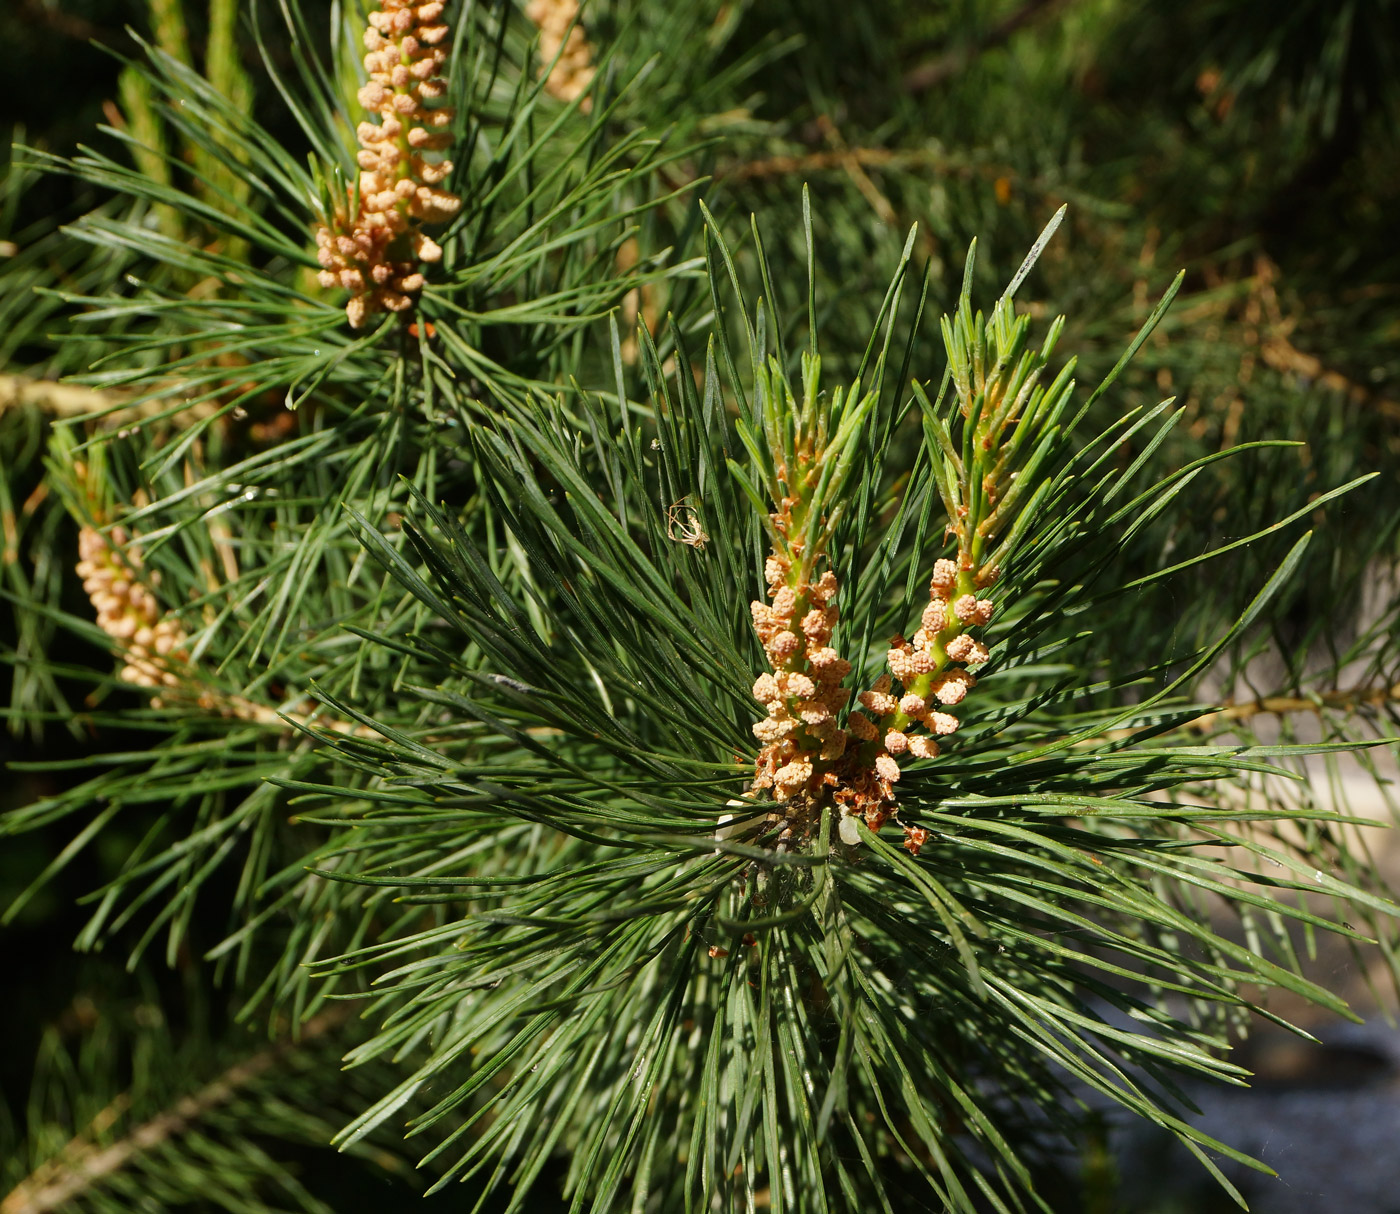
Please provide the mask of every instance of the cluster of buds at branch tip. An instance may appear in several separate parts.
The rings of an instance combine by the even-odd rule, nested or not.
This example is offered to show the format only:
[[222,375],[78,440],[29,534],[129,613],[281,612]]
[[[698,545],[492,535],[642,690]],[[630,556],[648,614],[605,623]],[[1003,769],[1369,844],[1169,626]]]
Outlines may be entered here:
[[[942,326],[955,400],[949,410],[931,401],[918,382],[913,387],[923,407],[925,432],[933,459],[934,480],[947,515],[946,535],[956,541],[956,558],[935,561],[926,605],[912,640],[894,638],[886,656],[888,674],[859,699],[872,718],[868,724],[846,723],[863,741],[852,762],[846,814],[861,813],[872,827],[893,811],[901,760],[935,758],[942,738],[958,730],[959,719],[948,710],[962,703],[977,682],[975,671],[989,660],[989,651],[975,631],[990,623],[995,604],[981,593],[998,582],[1001,569],[1034,518],[1062,438],[1061,424],[1074,387],[1072,361],[1047,385],[1043,380],[1064,319],[1057,320],[1039,350],[1029,346],[1029,316],[1014,314],[1014,283],[987,318],[973,311],[966,290],[954,315],[945,317]],[[926,837],[906,825],[906,847],[916,853]],[[973,281],[971,252],[965,282]],[[859,834],[843,827],[842,838]]]
[[[769,572],[773,606],[755,605],[755,622],[774,668],[754,688],[770,715],[754,731],[765,744],[754,788],[773,788],[776,800],[821,794],[839,809],[839,838],[851,845],[898,813],[895,788],[905,763],[938,758],[941,743],[960,728],[955,710],[977,685],[978,673],[991,656],[980,632],[993,618],[995,603],[982,592],[992,588],[1045,505],[1059,474],[1074,383],[1072,359],[1051,381],[1046,373],[1064,321],[1058,317],[1039,349],[1029,345],[1030,317],[1014,312],[1014,292],[1063,214],[1062,208],[988,318],[973,311],[966,285],[957,310],[941,322],[950,372],[935,402],[915,380],[933,483],[943,504],[955,555],[934,561],[927,600],[912,638],[893,637],[885,656],[886,668],[838,728],[822,715],[845,702],[846,691],[818,681],[804,630],[791,624],[808,610],[808,580],[818,558],[825,561],[842,512],[850,504],[843,490],[874,393],[818,393],[819,360],[814,351],[803,358],[803,394],[799,403],[778,366],[756,362],[760,404],[752,423],[743,416],[735,425],[774,511],[765,519],[774,547]],[[916,854],[929,837],[925,829],[903,822],[906,848]],[[761,510],[764,504],[756,483],[732,463],[749,498]],[[827,733],[817,737],[806,720],[808,710]],[[974,244],[963,281],[973,282]]]
[[542,61],[541,75],[545,75],[545,90],[565,103],[579,100],[579,109],[586,114],[592,109],[592,98],[583,95],[591,84],[596,72],[594,65],[594,49],[578,19],[580,8],[578,0],[530,0],[526,7],[526,15],[540,30],[539,56]]
[[753,688],[754,697],[767,708],[767,716],[752,728],[762,747],[758,756],[753,787],[771,789],[776,800],[786,801],[801,793],[813,794],[830,781],[830,768],[845,753],[847,734],[836,722],[850,692],[839,684],[851,667],[829,644],[839,612],[833,602],[838,588],[836,576],[828,569],[814,584],[794,578],[791,561],[775,554],[765,563],[771,605],[755,600],[751,605],[755,629],[773,669],[759,676]]
[[[930,597],[913,640],[894,637],[886,654],[887,672],[857,698],[861,706],[846,719],[846,731],[857,744],[848,751],[834,797],[842,810],[840,837],[849,844],[860,839],[852,819],[862,817],[871,829],[879,829],[896,808],[895,786],[901,778],[901,760],[934,759],[940,754],[939,739],[956,732],[960,720],[947,710],[962,702],[977,680],[969,668],[988,661],[988,649],[966,631],[991,621],[992,601],[962,592],[957,563],[943,558],[935,563],[930,586]],[[927,839],[927,831],[905,824],[905,846],[916,855]]]
[[[858,731],[850,720],[847,727],[863,739],[877,779],[873,794],[893,803],[893,786],[900,778],[899,757],[934,759],[939,753],[938,739],[956,732],[960,721],[946,710],[961,703],[977,681],[969,667],[981,666],[990,657],[985,645],[966,630],[991,622],[993,603],[964,590],[957,563],[945,558],[935,562],[930,584],[930,596],[913,639],[894,638],[885,657],[889,672],[858,698],[872,716]],[[898,696],[894,691],[894,681],[901,685]],[[869,805],[859,806],[868,816]]]
[[106,534],[89,525],[80,529],[78,574],[96,611],[98,625],[112,638],[124,662],[120,676],[124,682],[151,689],[174,688],[181,684],[176,668],[188,662],[187,637],[179,621],[163,612],[151,591],[140,580],[143,568],[141,551],[121,526],[112,527]]
[[[79,532],[79,560],[76,569],[97,614],[97,623],[112,640],[122,663],[119,676],[123,682],[156,692],[149,701],[154,709],[166,706],[167,701],[196,706],[203,712],[285,731],[289,720],[311,725],[314,719],[297,713],[282,713],[241,696],[226,694],[203,682],[192,665],[187,634],[176,616],[164,610],[142,578],[145,571],[140,546],[120,524],[104,531],[87,524]],[[366,737],[375,736],[368,728],[319,715],[313,722],[320,729]]]
[[[786,802],[801,797],[812,803],[839,785],[838,766],[847,752],[849,738],[838,719],[851,693],[840,684],[852,667],[831,644],[838,619],[838,578],[828,566],[827,553],[839,509],[828,509],[828,503],[838,502],[851,462],[841,456],[856,439],[877,398],[855,387],[826,394],[819,391],[820,359],[810,352],[802,358],[802,396],[798,401],[777,361],[757,365],[760,404],[753,431],[741,419],[746,447],[757,459],[759,475],[773,510],[763,518],[772,544],[764,572],[769,601],[751,603],[754,627],[771,667],[754,685],[754,694],[768,714],[752,728],[761,744],[751,788],[770,790],[775,801]],[[747,481],[749,496],[758,502],[758,491]]]
[[459,211],[462,199],[439,187],[452,171],[452,162],[433,157],[451,144],[452,109],[427,105],[443,96],[446,86],[440,75],[446,60],[448,27],[441,20],[445,6],[441,0],[415,4],[409,0],[382,0],[382,9],[370,13],[365,38],[368,81],[359,93],[359,101],[379,119],[359,124],[358,185],[334,206],[316,232],[321,285],[352,292],[345,308],[352,327],[361,328],[373,313],[407,311],[425,283],[420,264],[441,260],[442,248],[422,231],[422,225],[446,222]]
[[[764,571],[769,601],[752,603],[753,625],[771,666],[752,689],[768,715],[752,728],[761,744],[751,789],[769,791],[776,802],[798,801],[796,821],[804,820],[801,810],[826,797],[839,797],[854,735],[839,723],[851,692],[841,684],[852,668],[831,643],[839,615],[835,601],[839,586],[827,555],[844,504],[842,491],[852,468],[851,453],[879,396],[875,391],[862,392],[860,382],[828,393],[820,391],[820,359],[811,351],[802,356],[802,392],[799,400],[776,361],[756,364],[759,405],[752,422],[739,421],[744,444],[755,460],[755,470],[773,509],[762,518],[772,544]],[[731,462],[752,501],[762,502],[755,485]]]
[[[318,713],[309,700],[303,700],[311,714],[284,705],[280,710],[222,690],[203,675],[188,634],[176,613],[163,606],[154,592],[160,574],[146,568],[139,535],[119,524],[102,526],[108,515],[91,490],[92,474],[87,461],[72,461],[75,488],[87,499],[86,519],[79,527],[77,572],[96,613],[98,626],[111,638],[121,681],[152,692],[151,708],[177,707],[250,723],[286,733],[290,725],[364,737],[376,736],[367,728]],[[135,501],[145,501],[145,492],[137,492]]]

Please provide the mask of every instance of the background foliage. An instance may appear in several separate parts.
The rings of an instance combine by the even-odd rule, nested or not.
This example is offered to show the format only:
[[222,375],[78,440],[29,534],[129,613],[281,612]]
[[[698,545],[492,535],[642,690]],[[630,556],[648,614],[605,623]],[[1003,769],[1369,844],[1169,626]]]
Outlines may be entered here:
[[[524,408],[531,386],[611,390],[616,382],[607,318],[624,317],[616,352],[633,396],[673,357],[702,362],[710,297],[692,258],[701,251],[697,194],[730,236],[742,281],[761,278],[755,246],[738,239],[751,210],[777,272],[765,287],[785,339],[799,345],[807,292],[801,186],[810,184],[822,353],[831,383],[855,375],[912,222],[930,312],[953,308],[972,238],[980,299],[994,298],[1050,214],[1067,201],[1070,216],[1020,297],[1035,318],[1067,314],[1060,352],[1079,357],[1083,383],[1106,374],[1180,267],[1187,273],[1173,309],[1121,380],[1092,434],[1123,408],[1175,395],[1180,421],[1150,453],[1146,476],[1258,439],[1302,439],[1303,447],[1253,450],[1210,468],[1188,500],[1120,552],[1125,581],[1263,529],[1314,496],[1367,472],[1382,472],[1311,520],[1314,536],[1267,627],[1245,633],[1206,673],[1200,698],[1235,705],[1206,728],[1270,741],[1394,735],[1398,256],[1388,221],[1399,190],[1395,4],[1202,0],[1163,8],[1130,0],[865,5],[750,3],[594,4],[589,36],[609,57],[586,119],[542,95],[528,102],[530,27],[519,11],[474,5],[458,104],[477,119],[458,174],[468,198],[446,269],[455,292],[424,298],[439,344],[350,335],[334,302],[307,285],[310,244],[294,196],[311,191],[305,152],[347,153],[331,115],[345,73],[298,84],[297,48],[320,45],[333,7],[304,2],[305,40],[264,37],[264,50],[294,98],[291,109],[261,66],[252,22],[219,5],[22,0],[0,15],[17,141],[34,148],[5,167],[0,236],[0,455],[6,590],[17,610],[1,626],[11,658],[7,795],[27,830],[3,836],[7,969],[24,973],[1,1016],[9,1184],[60,1152],[75,1133],[124,1142],[137,1126],[165,1125],[158,1153],[139,1174],[116,1169],[81,1198],[95,1208],[350,1208],[360,1199],[347,1176],[422,1185],[394,1152],[392,1138],[361,1142],[357,1163],[318,1149],[396,1080],[373,1069],[354,1070],[333,1101],[322,1099],[330,1059],[346,1048],[286,1036],[303,1014],[332,1038],[342,1030],[304,962],[321,964],[415,913],[362,886],[357,918],[343,912],[345,886],[306,877],[308,831],[341,865],[334,820],[388,758],[342,737],[336,764],[323,745],[266,721],[172,722],[111,680],[102,637],[73,574],[74,530],[62,503],[91,504],[62,456],[43,470],[52,422],[95,400],[48,384],[61,375],[93,371],[87,387],[127,410],[111,426],[137,435],[112,455],[111,501],[152,503],[136,519],[172,601],[185,602],[213,694],[284,708],[281,688],[313,683],[344,716],[361,687],[398,688],[394,723],[436,748],[477,743],[410,689],[435,660],[355,636],[372,622],[378,639],[441,628],[431,607],[389,575],[407,532],[383,528],[387,571],[365,558],[380,520],[423,514],[408,486],[498,522],[512,504],[476,491],[482,480],[455,437],[492,412],[484,401]],[[1237,548],[1227,573],[1144,588],[1113,616],[1092,673],[1106,684],[1220,635],[1250,602],[1294,537]],[[1046,1156],[1044,1192],[1078,1210],[1107,1186]],[[1311,788],[1243,783],[1238,795],[1311,805],[1329,777],[1320,763]],[[493,576],[528,590],[530,566],[508,542],[484,556]],[[1292,844],[1347,865],[1354,851],[1325,822]],[[141,36],[165,49],[151,79],[120,68]],[[657,352],[624,348],[627,315],[653,323]],[[75,177],[48,169],[84,142],[91,169]],[[744,602],[715,624],[741,641]],[[163,108],[161,80],[199,103]],[[70,957],[66,945],[102,946],[100,962]],[[1246,925],[1287,949],[1277,924]],[[264,31],[280,27],[273,5],[262,5]]]

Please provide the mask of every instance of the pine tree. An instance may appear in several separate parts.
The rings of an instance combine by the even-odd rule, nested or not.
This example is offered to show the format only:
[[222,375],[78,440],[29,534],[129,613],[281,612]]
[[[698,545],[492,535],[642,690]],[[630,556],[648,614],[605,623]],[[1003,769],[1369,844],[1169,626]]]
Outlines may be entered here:
[[[1049,1180],[1115,1110],[1163,1127],[1241,1201],[1232,1165],[1263,1167],[1191,1124],[1192,1081],[1245,1082],[1227,1052],[1255,1015],[1288,1026],[1301,1005],[1349,1014],[1299,955],[1322,934],[1394,966],[1396,909],[1359,823],[1315,774],[1355,764],[1383,791],[1397,718],[1394,404],[1308,347],[1391,374],[1389,298],[1361,292],[1307,316],[1277,261],[1228,226],[1259,224],[1286,258],[1302,238],[1278,213],[1280,190],[1321,173],[1393,102],[1380,61],[1392,7],[1376,0],[1347,25],[1312,5],[1280,33],[1246,7],[1197,2],[1163,30],[1127,6],[895,7],[736,4],[220,3],[151,0],[99,138],[72,151],[17,145],[7,173],[6,325],[0,427],[13,771],[45,780],[0,820],[6,848],[30,858],[4,913],[13,925],[80,879],[90,892],[76,943],[126,962],[58,972],[80,994],[38,1045],[26,1115],[3,1121],[5,1214],[47,1209],[348,1209],[306,1161],[333,1140],[357,1174],[510,1209],[1054,1209]],[[1104,76],[1145,37],[1205,47],[1129,130],[1085,98],[1141,85]],[[1241,182],[1209,173],[1266,122],[1280,128],[1277,154]],[[1074,145],[1091,128],[1126,149],[1109,167],[1083,165]],[[1194,169],[1241,214],[1223,217],[1172,177]],[[66,181],[76,210],[59,226],[32,203]],[[1165,117],[1193,90],[1194,143]]]

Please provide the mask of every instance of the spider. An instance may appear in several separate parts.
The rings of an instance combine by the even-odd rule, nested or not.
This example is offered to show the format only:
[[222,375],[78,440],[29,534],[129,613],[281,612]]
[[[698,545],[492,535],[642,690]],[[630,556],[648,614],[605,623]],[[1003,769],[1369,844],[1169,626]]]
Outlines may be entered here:
[[667,533],[669,539],[701,550],[710,538],[701,526],[698,514],[684,498],[669,507],[667,511]]

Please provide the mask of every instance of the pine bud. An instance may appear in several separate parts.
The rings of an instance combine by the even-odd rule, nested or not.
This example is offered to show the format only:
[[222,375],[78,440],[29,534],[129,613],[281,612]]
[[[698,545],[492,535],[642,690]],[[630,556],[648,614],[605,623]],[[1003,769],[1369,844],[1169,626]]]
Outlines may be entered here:
[[955,585],[957,574],[957,565],[952,559],[941,558],[934,563],[930,585],[930,592],[931,596],[943,595]]
[[421,153],[445,146],[443,128],[451,122],[450,110],[425,106],[446,90],[439,74],[447,61],[446,25],[435,24],[443,9],[435,4],[414,5],[407,0],[381,0],[381,9],[368,14],[365,66],[371,78],[357,93],[361,105],[378,114],[379,121],[358,124],[359,191],[347,190],[347,198],[316,230],[317,260],[324,270],[322,285],[338,285],[355,292],[345,306],[352,327],[360,328],[374,313],[407,311],[425,284],[415,262],[403,256],[405,240],[417,260],[434,261],[441,257],[441,248],[420,233],[417,225],[448,220],[460,209],[461,199],[437,187],[452,171],[451,161],[427,161]]
[[879,716],[887,716],[896,711],[898,705],[894,697],[887,693],[875,691],[861,692],[858,698],[860,703],[867,709]]
[[936,634],[944,630],[947,626],[947,602],[941,598],[933,598],[925,608],[921,618],[922,627],[927,631]]
[[[526,14],[540,29],[539,55],[541,62],[540,73],[545,79],[545,90],[562,101],[571,102],[581,97],[593,80],[596,70],[593,64],[593,48],[578,22],[579,0],[531,0],[526,6]],[[579,104],[580,110],[586,113],[591,110],[591,98],[583,97]]]
[[990,621],[993,611],[993,604],[991,600],[977,599],[973,595],[968,594],[959,597],[953,604],[953,610],[959,620],[966,626],[984,625]]
[[876,773],[883,779],[892,783],[897,782],[901,774],[898,764],[889,754],[880,754],[875,759],[874,766]]
[[874,723],[861,712],[851,712],[847,720],[847,733],[861,741],[874,741],[878,736],[878,731]]
[[951,659],[971,665],[978,665],[986,662],[990,654],[983,644],[964,633],[950,640],[946,647],[946,652]]
[[801,643],[796,635],[790,631],[784,630],[773,635],[766,648],[769,655],[775,665],[781,664],[792,658],[800,649]]
[[965,671],[955,670],[946,672],[935,679],[931,689],[939,701],[946,706],[951,706],[960,702],[975,683],[974,677]]
[[911,754],[918,758],[925,758],[929,759],[938,757],[940,750],[938,743],[925,735],[916,735],[909,738],[909,749]]
[[906,644],[898,648],[892,648],[887,651],[886,658],[890,673],[903,684],[908,685],[918,673],[914,658],[914,652],[911,646]]
[[188,661],[183,651],[187,637],[176,619],[164,616],[157,601],[135,578],[143,567],[140,548],[129,543],[125,529],[113,526],[106,535],[92,527],[82,527],[79,536],[79,562],[77,570],[97,614],[97,623],[115,642],[124,661],[119,675],[123,681],[151,689],[179,682],[167,667],[167,660]]
[[787,800],[803,789],[814,773],[813,763],[805,759],[798,759],[787,764],[774,773],[774,786],[781,800]]

